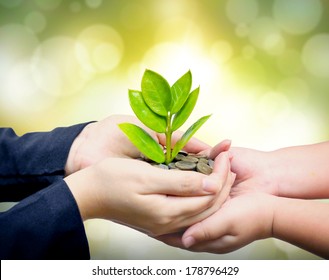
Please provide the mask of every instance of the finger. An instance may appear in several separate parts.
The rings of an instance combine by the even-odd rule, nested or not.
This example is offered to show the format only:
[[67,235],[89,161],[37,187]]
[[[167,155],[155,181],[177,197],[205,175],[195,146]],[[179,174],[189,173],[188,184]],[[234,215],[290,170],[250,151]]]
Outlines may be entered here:
[[168,245],[184,249],[185,248],[182,242],[182,234],[184,233],[172,233],[170,234],[166,234],[155,237],[155,239],[156,239]]
[[[207,252],[211,253],[220,254],[228,253],[242,247],[237,244],[234,236],[230,235],[226,235],[214,240],[197,243],[192,246],[188,248],[188,250],[196,252]],[[182,242],[182,233],[172,233],[158,236],[154,238],[170,246],[171,246],[183,249],[187,249]]]
[[209,176],[195,172],[191,171],[179,171],[157,170],[163,175],[158,175],[157,173],[153,173],[154,177],[154,184],[150,184],[151,190],[149,191],[153,192],[177,196],[188,196],[205,195],[217,193],[220,191],[225,184],[230,173],[230,165],[229,156],[227,152],[226,152],[219,155],[215,160],[213,172]]
[[207,151],[207,154],[206,154],[208,158],[213,159],[215,158],[221,153],[229,150],[231,145],[231,140],[227,140],[227,139],[222,141],[216,145],[211,149]]
[[[182,215],[186,215],[185,219],[184,217],[183,225],[189,226],[196,223],[197,222],[201,221],[214,214],[214,212],[218,211],[225,201],[227,201],[230,193],[231,188],[234,182],[236,176],[234,173],[230,172],[229,173],[227,177],[226,182],[223,182],[223,187],[219,194],[214,198],[216,199],[211,199],[202,211],[201,213],[199,208],[185,210],[185,213],[179,214]],[[192,205],[196,207],[196,204]]]
[[163,194],[175,196],[194,196],[207,195],[217,193],[220,187],[219,182],[213,182],[213,180],[209,180],[208,176],[197,172],[191,171],[185,171],[167,170],[157,169],[153,167],[149,170],[150,174],[147,184],[146,192],[149,193],[159,194]]
[[206,150],[211,148],[211,146],[194,137],[192,137],[189,141],[184,147],[183,150],[189,153],[192,153],[197,154],[202,153],[202,151]]
[[207,184],[209,185],[205,186],[206,191],[207,189],[212,190],[219,187],[219,190],[221,190],[227,179],[230,172],[230,166],[231,168],[228,152],[224,152],[218,155],[215,159],[213,171],[208,177]]
[[209,209],[215,204],[216,200],[216,196],[212,195],[207,196],[191,197],[180,197],[168,196],[162,203],[161,207],[163,214],[169,216],[171,221],[168,225],[167,232],[176,231],[188,227],[193,224],[197,223],[208,217],[214,210],[209,213]]
[[[222,254],[229,253],[238,249],[242,247],[243,245],[236,242],[236,237],[232,235],[225,235],[220,238],[214,240],[203,242],[201,242],[189,247],[188,250],[196,252],[207,252],[217,254]],[[179,247],[181,245],[177,242],[176,242]]]
[[[183,203],[180,199],[183,197],[167,197],[169,201],[176,199],[174,205],[170,206],[173,215],[177,214],[178,220],[184,226],[189,226],[205,219],[211,215],[215,212],[218,211],[221,206],[227,199],[235,179],[235,173],[229,171],[225,182],[223,182],[223,187],[218,195],[205,197],[207,200],[203,201],[197,197],[191,197],[187,200],[185,196]],[[175,210],[179,211],[176,214]],[[179,205],[179,207],[175,206]]]
[[216,213],[204,220],[194,225],[187,229],[185,233],[183,234],[182,241],[185,247],[189,248],[198,243],[206,242],[221,238],[223,236],[226,234],[227,225],[225,221],[225,217],[220,217],[222,216],[220,211],[217,211]]

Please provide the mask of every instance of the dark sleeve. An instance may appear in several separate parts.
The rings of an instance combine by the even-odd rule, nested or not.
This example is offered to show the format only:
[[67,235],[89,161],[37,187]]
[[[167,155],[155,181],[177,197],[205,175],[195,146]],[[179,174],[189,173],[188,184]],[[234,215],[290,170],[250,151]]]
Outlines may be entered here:
[[64,170],[69,151],[73,141],[76,137],[88,123],[65,127],[60,127],[48,132],[42,132],[28,133],[20,137],[16,135],[14,131],[10,128],[0,128],[0,201],[18,201],[39,190],[51,184],[57,180],[63,178],[64,174]]
[[6,212],[0,213],[0,259],[89,259],[90,257],[88,244],[82,220],[75,200],[64,180],[58,180],[57,182],[25,199]]

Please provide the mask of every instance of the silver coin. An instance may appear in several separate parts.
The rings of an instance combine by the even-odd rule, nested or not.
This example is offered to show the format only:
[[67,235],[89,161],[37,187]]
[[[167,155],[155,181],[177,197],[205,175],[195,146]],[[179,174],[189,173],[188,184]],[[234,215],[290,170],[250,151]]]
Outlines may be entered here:
[[178,154],[180,154],[186,156],[189,154],[185,151],[181,150],[181,152],[180,150]]
[[196,154],[190,153],[187,155],[192,156],[199,159],[202,158],[207,158],[207,156],[202,154]]
[[185,155],[178,153],[175,158],[176,161],[179,161],[184,159],[185,157]]
[[196,167],[197,171],[204,174],[208,175],[211,174],[213,169],[208,165],[202,162],[199,162]]
[[169,169],[177,169],[177,168],[174,162],[172,162],[168,164]]
[[181,170],[195,170],[196,166],[196,163],[192,162],[184,161],[179,161],[175,163],[176,167],[180,169]]
[[164,164],[158,164],[154,163],[156,164],[151,164],[154,166],[158,168],[164,169],[167,170],[170,168],[166,165]]
[[184,161],[196,163],[199,161],[198,158],[197,158],[193,156],[189,155],[185,157],[181,160]]
[[199,158],[199,162],[201,162],[207,164],[208,164],[208,159],[206,158]]

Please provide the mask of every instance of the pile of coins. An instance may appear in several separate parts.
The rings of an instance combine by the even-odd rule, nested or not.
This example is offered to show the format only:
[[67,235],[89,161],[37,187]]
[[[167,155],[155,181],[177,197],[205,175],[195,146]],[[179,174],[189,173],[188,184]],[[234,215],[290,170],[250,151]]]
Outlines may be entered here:
[[172,162],[167,165],[165,164],[159,164],[152,162],[151,163],[152,165],[163,169],[176,170],[180,170],[195,171],[208,175],[212,173],[213,169],[214,161],[210,159],[209,159],[205,156],[188,153],[184,151],[180,151]]

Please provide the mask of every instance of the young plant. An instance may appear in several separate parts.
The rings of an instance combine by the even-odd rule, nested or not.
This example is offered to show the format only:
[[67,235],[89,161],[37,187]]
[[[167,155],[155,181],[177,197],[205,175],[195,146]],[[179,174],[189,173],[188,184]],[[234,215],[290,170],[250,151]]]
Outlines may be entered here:
[[162,148],[147,132],[138,126],[128,123],[123,123],[119,124],[120,129],[124,132],[133,144],[148,158],[158,163],[169,163],[175,158],[178,153],[186,144],[198,129],[206,122],[210,115],[205,116],[201,118],[190,127],[176,143],[173,148],[171,141],[173,132],[183,125],[190,115],[197,101],[199,93],[199,87],[190,92],[192,84],[192,76],[190,70],[186,73],[171,86],[169,84],[166,79],[154,71],[146,70],[142,78],[141,87],[141,91],[137,90],[129,90],[129,97],[130,105],[138,119],[146,126],[156,132],[165,134],[166,138],[166,154]]

